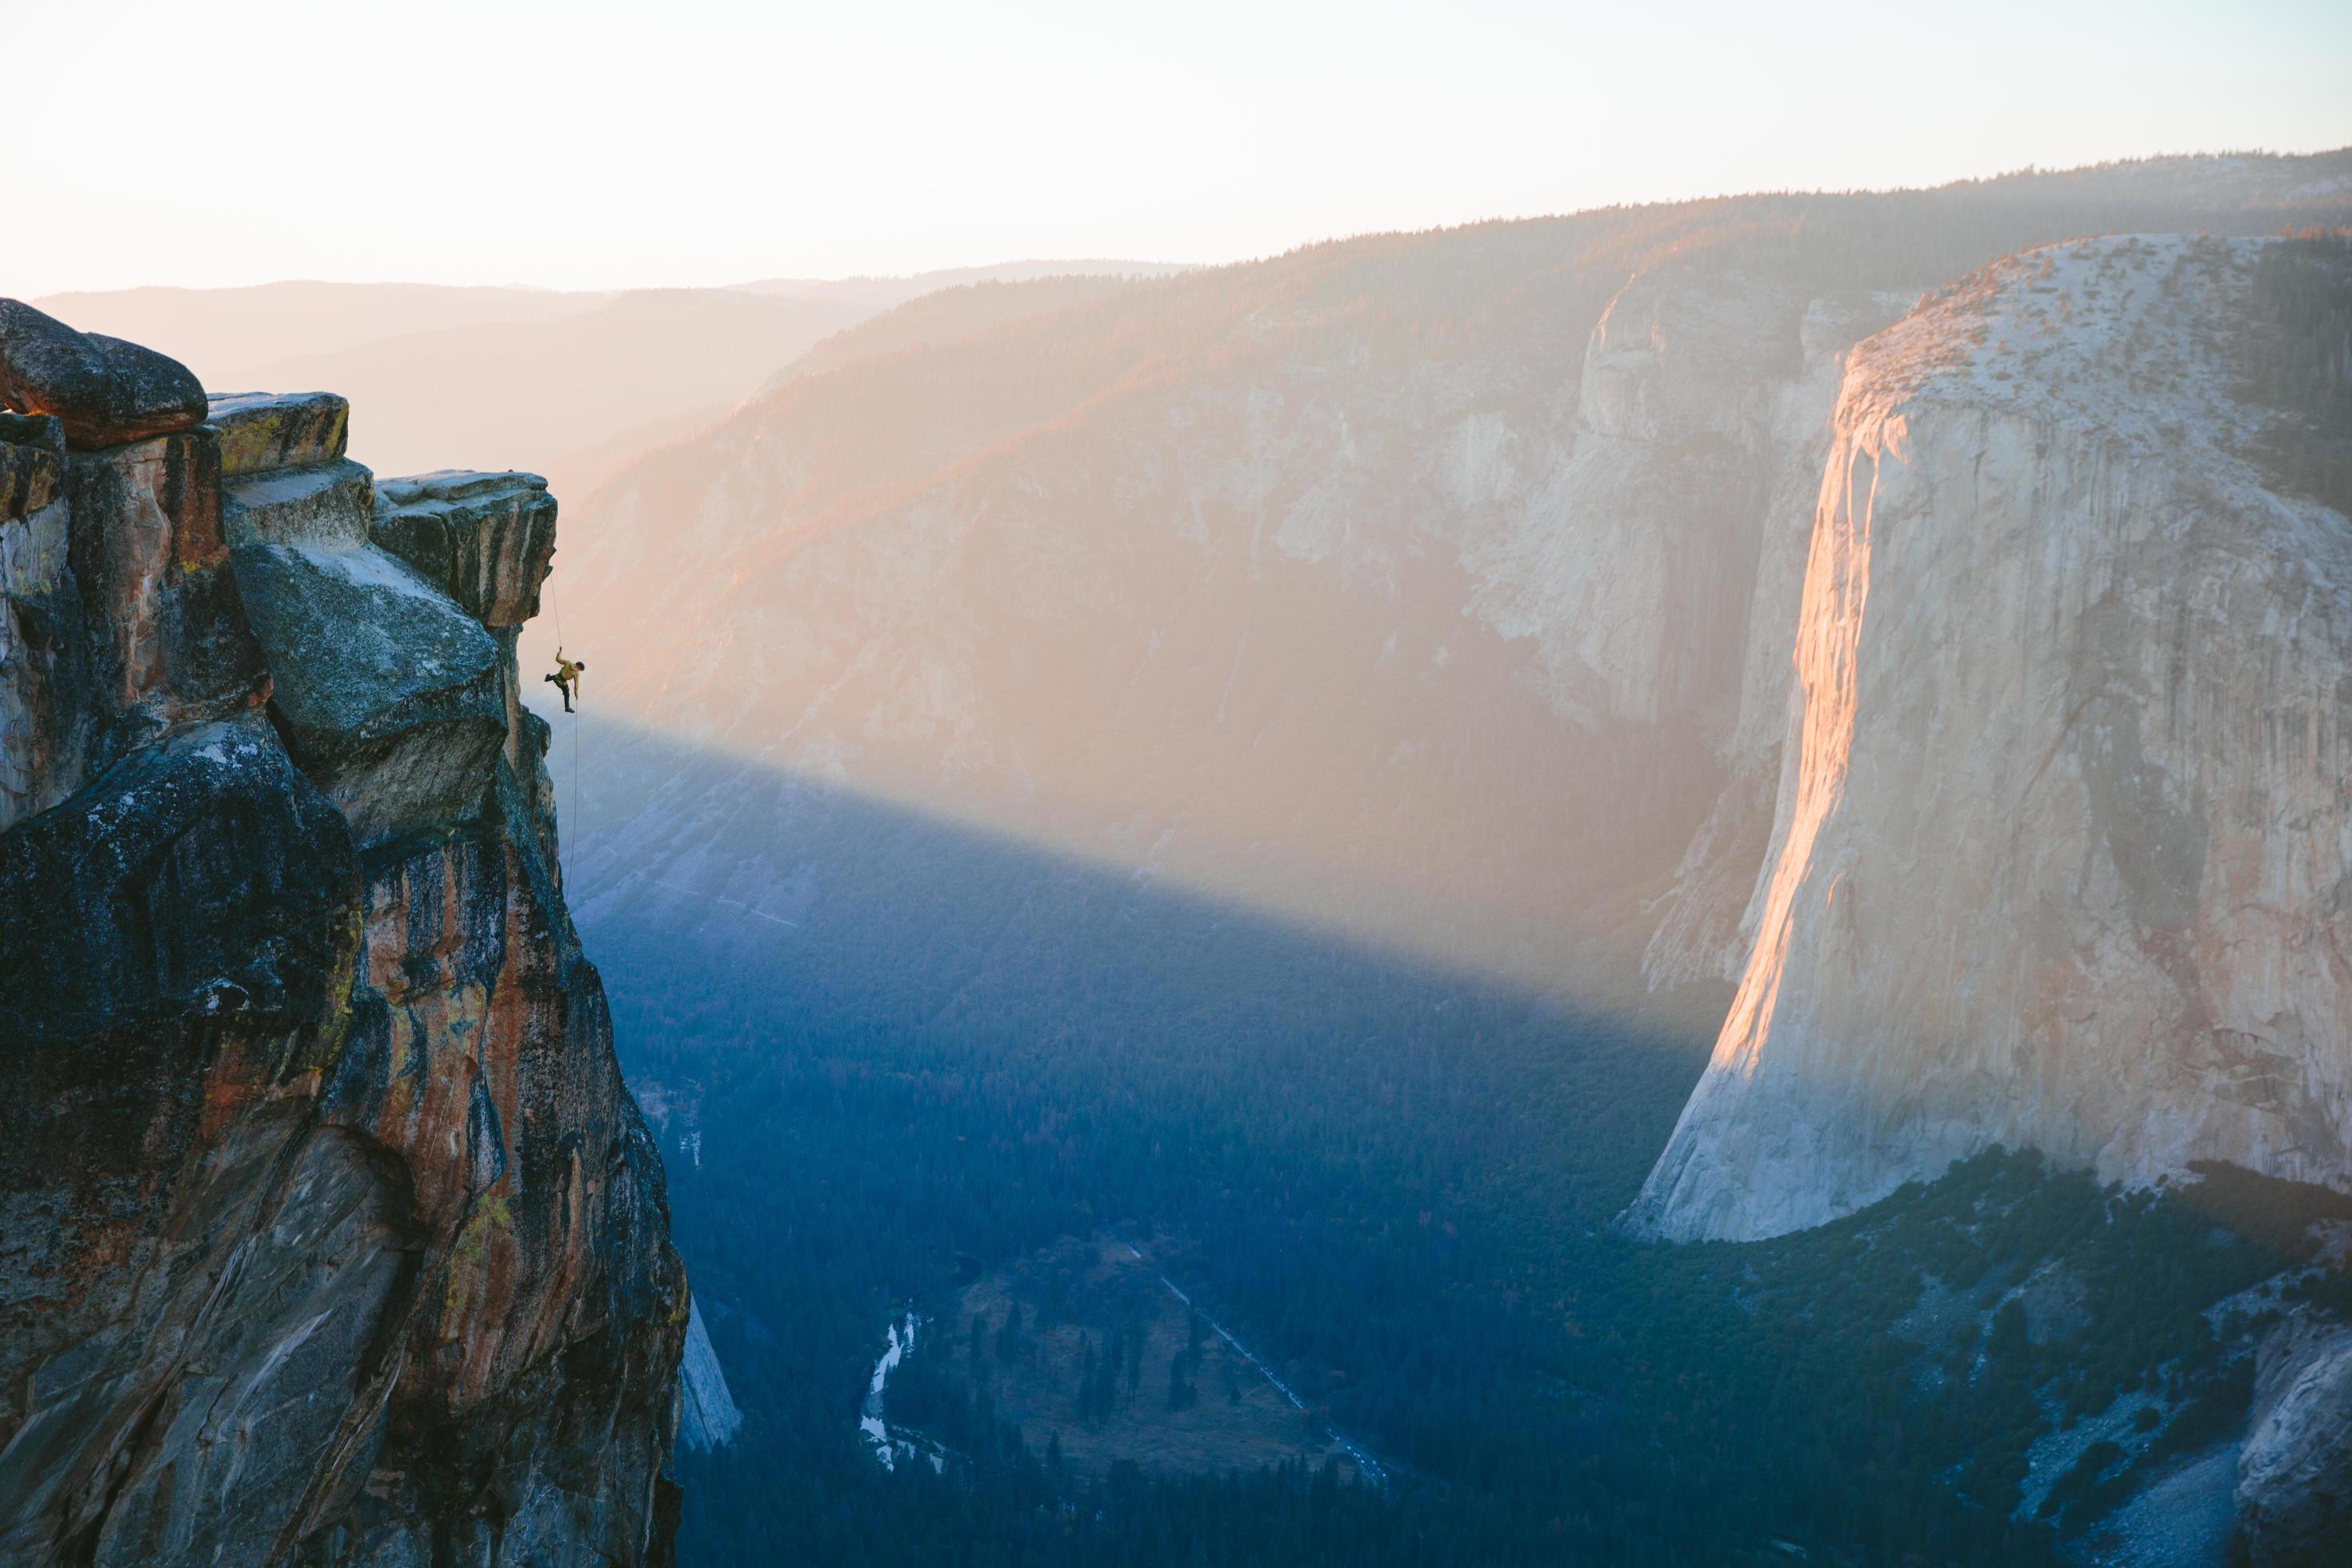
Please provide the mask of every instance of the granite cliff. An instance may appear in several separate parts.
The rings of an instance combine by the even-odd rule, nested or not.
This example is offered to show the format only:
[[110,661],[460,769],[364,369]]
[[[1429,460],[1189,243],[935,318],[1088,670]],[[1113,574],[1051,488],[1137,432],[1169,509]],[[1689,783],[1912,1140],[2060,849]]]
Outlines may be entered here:
[[[2352,299],[2352,251],[2340,241],[2120,237],[2023,252],[1943,289],[1852,353],[1831,419],[1794,636],[1793,694],[1763,693],[1787,714],[1771,845],[1741,922],[1746,966],[1711,1061],[1627,1220],[1634,1230],[1678,1240],[1769,1237],[1845,1215],[1991,1144],[2037,1148],[2112,1181],[2175,1181],[2220,1163],[2337,1192],[2352,1190],[2352,533],[2327,468],[2343,444],[2341,325],[2280,319],[2282,301]],[[2235,1551],[2249,1563],[2332,1561],[2352,1531],[2352,1344],[2336,1320],[2290,1310],[2260,1347],[2251,1430],[2235,1450]],[[2266,392],[2259,366],[2282,353],[2321,363],[2319,414]]]
[[562,896],[544,723],[520,706],[515,647],[554,552],[554,501],[530,475],[442,473],[379,483],[345,456],[348,407],[334,395],[212,397],[174,361],[0,300],[0,1562],[115,1563],[667,1562],[677,1508],[666,1476],[688,1304],[656,1152],[615,1067],[602,984],[576,939]]
[[[2213,1160],[2302,1183],[2352,1188],[2352,524],[2265,467],[2265,444],[2281,415],[2244,391],[2246,351],[2267,333],[2254,287],[2271,242],[2121,237],[2028,251],[1948,287],[1854,352],[1832,420],[1794,643],[1797,695],[1781,753],[1790,760],[1739,991],[1710,1065],[1633,1214],[1638,1225],[1673,1238],[1769,1236],[1844,1214],[1994,1142],[2037,1148],[2111,1179],[2147,1180]],[[2331,243],[2311,263],[2326,272],[2344,264]]]

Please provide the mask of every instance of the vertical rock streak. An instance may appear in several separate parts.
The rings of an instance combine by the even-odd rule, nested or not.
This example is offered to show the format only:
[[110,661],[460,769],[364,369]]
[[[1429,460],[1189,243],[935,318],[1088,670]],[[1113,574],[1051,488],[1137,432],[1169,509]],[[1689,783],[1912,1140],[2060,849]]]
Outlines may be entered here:
[[1792,661],[1795,674],[1794,774],[1781,788],[1783,820],[1774,837],[1778,853],[1765,867],[1755,943],[1711,1060],[1632,1215],[1637,1226],[1687,1233],[1696,1228],[1681,1215],[1696,1205],[1705,1209],[1720,1173],[1713,1169],[1709,1130],[1724,1113],[1718,1102],[1737,1096],[1760,1074],[1779,1068],[1763,1056],[1787,974],[1797,899],[1816,881],[1826,882],[1824,899],[1835,902],[1835,879],[1818,876],[1816,854],[1824,826],[1837,811],[1847,787],[1859,690],[1858,662],[1870,583],[1872,532],[1882,465],[1904,461],[1905,420],[1877,408],[1841,405],[1816,512]]
[[[1753,1077],[1761,1043],[1770,1029],[1799,889],[1813,875],[1816,846],[1823,826],[1838,808],[1848,784],[1858,689],[1857,664],[1870,584],[1871,531],[1881,464],[1902,461],[1903,421],[1898,415],[1880,425],[1840,433],[1819,510],[1795,654],[1801,708],[1796,800],[1780,858],[1769,868],[1766,908],[1754,955],[1709,1068]],[[1867,483],[1856,482],[1866,464]],[[1833,903],[1834,883],[1824,896]]]

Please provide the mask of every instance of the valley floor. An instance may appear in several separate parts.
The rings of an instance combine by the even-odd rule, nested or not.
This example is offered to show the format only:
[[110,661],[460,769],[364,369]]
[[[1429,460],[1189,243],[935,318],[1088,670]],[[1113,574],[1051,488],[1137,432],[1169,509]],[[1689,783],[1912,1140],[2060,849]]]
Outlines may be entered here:
[[[986,1403],[1038,1454],[1057,1453],[1072,1476],[1100,1479],[1122,1463],[1153,1474],[1179,1475],[1248,1471],[1303,1461],[1318,1468],[1328,1461],[1352,1478],[1356,1468],[1320,1420],[1296,1406],[1228,1340],[1171,1292],[1145,1257],[1116,1237],[1066,1240],[982,1276],[961,1290],[952,1310],[933,1322],[917,1354],[892,1379],[890,1409],[894,1424],[921,1425],[943,1402]],[[1005,1335],[1008,1316],[1024,1326]]]

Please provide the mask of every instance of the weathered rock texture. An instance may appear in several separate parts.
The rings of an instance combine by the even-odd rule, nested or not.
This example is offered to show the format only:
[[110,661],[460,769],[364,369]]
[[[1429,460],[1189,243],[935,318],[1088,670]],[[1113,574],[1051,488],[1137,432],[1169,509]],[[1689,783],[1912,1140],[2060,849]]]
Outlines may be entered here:
[[365,470],[342,459],[346,410],[334,397],[221,399],[212,421],[84,452],[60,400],[31,399],[21,374],[0,395],[55,417],[0,419],[0,1051],[10,1082],[0,1097],[0,1563],[628,1563],[667,1560],[676,1495],[665,1479],[688,1305],[656,1153],[615,1068],[603,991],[564,908],[541,724],[517,705],[513,626],[534,607],[552,548],[553,502],[509,476],[434,477],[487,520],[451,524],[430,580],[371,533],[379,500]]
[[556,506],[541,477],[519,473],[467,473],[444,471],[386,482],[380,487],[370,534],[380,546],[405,561],[490,627],[515,628],[537,615],[539,589],[553,551]]
[[2322,1564],[2339,1562],[2352,1542],[2352,1326],[2308,1312],[2292,1315],[2265,1339],[2257,1358],[2257,1380],[2250,1429],[2240,1455],[2235,1500],[2240,1543],[2246,1562],[2268,1564]]
[[1821,1222],[1994,1142],[2033,1146],[2110,1177],[2146,1178],[2211,1159],[2302,1182],[2352,1188],[2352,524],[2275,481],[2257,459],[2272,416],[2242,395],[2256,241],[2116,238],[2024,253],[1953,287],[1855,352],[1833,417],[1795,641],[1799,697],[1742,984],[1710,1065],[1631,1216],[1637,1227],[1672,1237],[1757,1237]]

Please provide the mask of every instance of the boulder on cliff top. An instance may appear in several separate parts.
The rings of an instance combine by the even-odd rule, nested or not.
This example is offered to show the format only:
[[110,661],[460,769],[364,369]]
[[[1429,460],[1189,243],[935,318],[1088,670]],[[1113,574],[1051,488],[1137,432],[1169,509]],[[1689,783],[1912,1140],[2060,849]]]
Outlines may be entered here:
[[20,301],[0,298],[0,405],[20,414],[55,416],[72,447],[87,450],[116,446],[187,428],[205,419],[209,405],[200,382],[184,364],[154,351],[105,335],[82,333]]
[[348,439],[349,401],[333,393],[314,392],[296,394],[240,393],[211,395],[207,421],[221,432],[222,474],[226,479],[285,468],[332,463],[344,457]]
[[408,563],[488,626],[517,627],[538,614],[540,593],[554,552],[557,506],[542,478],[529,473],[445,471],[378,482],[370,534],[375,543]]

